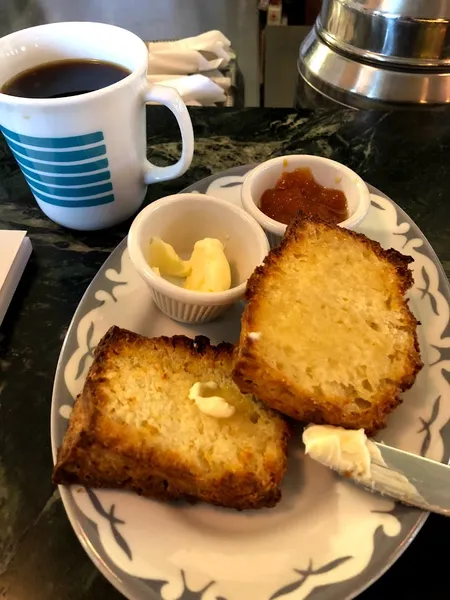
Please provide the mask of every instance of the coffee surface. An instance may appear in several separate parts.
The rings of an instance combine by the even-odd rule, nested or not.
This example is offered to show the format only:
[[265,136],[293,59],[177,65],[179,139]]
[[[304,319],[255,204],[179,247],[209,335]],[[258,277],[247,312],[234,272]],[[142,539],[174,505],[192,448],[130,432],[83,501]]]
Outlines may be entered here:
[[127,77],[132,72],[122,66],[114,63],[95,60],[79,59],[70,59],[50,62],[39,65],[21,72],[10,79],[2,86],[1,93],[18,97],[48,99],[79,95],[101,89],[111,85]]

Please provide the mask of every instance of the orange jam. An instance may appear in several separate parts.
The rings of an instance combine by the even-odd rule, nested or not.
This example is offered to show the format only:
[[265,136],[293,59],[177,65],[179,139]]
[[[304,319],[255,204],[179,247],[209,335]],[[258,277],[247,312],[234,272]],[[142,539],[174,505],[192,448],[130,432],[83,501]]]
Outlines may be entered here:
[[349,216],[346,196],[341,190],[324,187],[315,180],[310,167],[296,169],[291,172],[284,172],[276,183],[274,188],[269,189],[264,192],[260,200],[260,210],[269,217],[287,225],[300,211],[309,216],[316,216],[328,222],[336,224],[346,220]]

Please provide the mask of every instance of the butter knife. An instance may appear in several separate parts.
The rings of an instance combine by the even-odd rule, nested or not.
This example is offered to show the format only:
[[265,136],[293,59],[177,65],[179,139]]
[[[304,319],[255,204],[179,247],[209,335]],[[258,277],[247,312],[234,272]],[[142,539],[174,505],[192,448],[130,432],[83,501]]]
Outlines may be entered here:
[[330,460],[323,460],[311,453],[312,458],[367,489],[393,498],[401,503],[446,516],[450,516],[450,469],[448,465],[365,438],[364,433],[360,431],[365,439],[370,458],[370,467],[365,474],[349,468],[341,469]]
[[356,478],[356,482],[371,490],[391,497],[405,504],[417,507],[424,510],[450,517],[450,469],[448,465],[376,442],[371,441],[379,451],[381,458],[371,455],[371,477],[370,482],[360,481]]

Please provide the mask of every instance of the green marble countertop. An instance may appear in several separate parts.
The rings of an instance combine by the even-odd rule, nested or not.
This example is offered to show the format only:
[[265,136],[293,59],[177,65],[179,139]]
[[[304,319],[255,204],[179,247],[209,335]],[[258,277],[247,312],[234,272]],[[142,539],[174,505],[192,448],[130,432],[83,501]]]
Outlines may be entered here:
[[[3,138],[0,142],[0,228],[28,229],[34,251],[0,331],[0,598],[12,600],[113,600],[121,597],[94,567],[80,546],[67,519],[58,494],[50,482],[52,467],[49,432],[51,393],[56,364],[67,327],[83,293],[102,263],[128,231],[129,222],[107,231],[84,233],[66,230],[50,221],[39,210]],[[289,109],[203,109],[191,110],[196,138],[195,156],[192,166],[182,178],[149,187],[146,202],[176,192],[206,176],[237,165],[258,162],[277,155],[302,152],[330,157],[347,165],[398,203],[420,227],[434,248],[449,277],[450,271],[450,122],[445,110],[426,114],[407,113],[379,114],[344,110],[329,112],[295,112]],[[432,600],[449,597],[445,540],[450,538],[450,519],[431,517],[412,545],[386,575],[359,597],[365,600],[379,598],[395,585],[401,586],[404,597]],[[176,124],[163,108],[153,107],[148,110],[148,127],[151,161],[164,165],[174,162],[181,149]]]

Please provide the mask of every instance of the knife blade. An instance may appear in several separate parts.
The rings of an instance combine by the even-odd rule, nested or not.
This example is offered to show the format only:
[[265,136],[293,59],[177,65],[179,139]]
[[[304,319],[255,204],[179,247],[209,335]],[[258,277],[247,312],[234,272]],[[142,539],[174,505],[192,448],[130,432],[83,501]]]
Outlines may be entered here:
[[391,497],[405,504],[417,507],[430,512],[450,516],[450,467],[446,464],[439,462],[370,440],[378,450],[379,456],[375,452],[371,453],[371,478],[367,481],[358,477],[353,478],[356,482],[371,490]]
[[363,429],[357,430],[347,430],[341,427],[326,425],[308,425],[303,431],[302,439],[305,446],[305,453],[318,462],[373,492],[377,492],[408,505],[450,517],[450,466],[367,438]]

